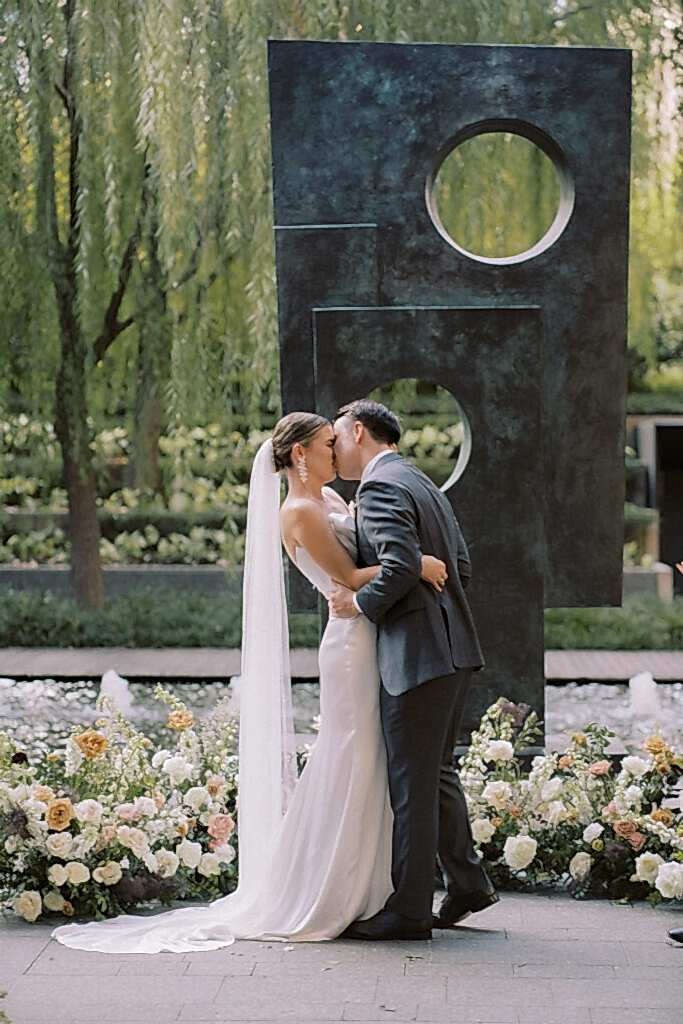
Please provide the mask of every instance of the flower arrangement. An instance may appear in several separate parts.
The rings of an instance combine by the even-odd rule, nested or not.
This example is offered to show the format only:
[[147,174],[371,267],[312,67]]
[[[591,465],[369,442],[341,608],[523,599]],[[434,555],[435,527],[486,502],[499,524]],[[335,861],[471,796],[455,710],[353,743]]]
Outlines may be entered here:
[[572,736],[567,750],[534,757],[527,771],[519,754],[539,737],[538,717],[525,705],[516,705],[502,698],[487,710],[460,766],[475,841],[495,882],[503,889],[566,884],[576,896],[683,900],[683,814],[675,788],[683,772],[683,755],[673,750],[661,736],[653,735],[644,742],[644,756],[626,756],[617,768],[606,752],[614,733],[594,723]]
[[[154,695],[167,706],[168,743],[157,750],[151,740],[133,727],[106,696],[98,698],[99,717],[92,727],[70,735],[63,750],[40,754],[33,763],[6,733],[0,733],[0,901],[30,922],[48,913],[102,919],[151,901],[215,898],[235,888],[237,874],[236,793],[237,788],[236,723],[226,697],[198,724],[190,708],[159,685]],[[593,723],[574,735],[568,750],[527,759],[524,754],[541,732],[536,714],[501,697],[485,714],[460,767],[475,842],[499,888],[567,887],[576,896],[683,900],[683,816],[675,788],[683,773],[683,757],[658,735],[647,738],[642,756],[627,756],[617,768],[606,753],[613,733]],[[306,762],[307,749],[298,750],[300,767]]]
[[47,912],[102,918],[112,916],[146,902],[193,898],[212,899],[234,889],[237,872],[235,813],[236,787],[235,722],[225,697],[199,725],[185,704],[158,685],[154,695],[168,707],[168,745],[159,749],[129,723],[107,696],[98,698],[99,717],[91,728],[70,735],[63,751],[48,752],[32,763],[6,733],[0,733],[0,899],[27,921],[34,921]]

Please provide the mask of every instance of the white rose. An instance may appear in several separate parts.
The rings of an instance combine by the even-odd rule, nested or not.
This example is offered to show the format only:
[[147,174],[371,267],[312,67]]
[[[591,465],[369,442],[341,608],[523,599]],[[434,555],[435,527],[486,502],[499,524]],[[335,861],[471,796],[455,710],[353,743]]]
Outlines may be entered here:
[[191,807],[193,811],[198,812],[204,804],[211,803],[211,797],[206,788],[201,786],[196,786],[189,789],[185,794],[183,799],[185,804]]
[[117,884],[120,880],[122,876],[122,871],[120,865],[115,861],[108,861],[94,869],[93,874],[93,879],[99,884],[110,886]]
[[565,805],[562,801],[554,800],[549,805],[545,815],[547,821],[552,825],[557,825],[567,818],[567,810]]
[[215,848],[213,852],[221,863],[229,864],[235,859],[236,853],[235,848],[227,843]]
[[562,792],[563,786],[563,782],[561,778],[557,777],[552,777],[542,786],[541,793],[541,800],[548,803],[557,799]]
[[120,843],[131,850],[135,856],[141,859],[147,851],[149,846],[147,836],[141,829],[125,825],[117,827],[116,833]]
[[489,761],[508,761],[514,758],[514,747],[509,741],[503,740],[493,740],[489,742],[484,753],[484,760]]
[[587,852],[577,852],[569,863],[569,872],[572,878],[578,881],[584,881],[588,876],[593,863],[593,859]]
[[44,814],[47,809],[47,804],[44,802],[34,798],[30,798],[22,803],[22,808],[27,815],[39,818]]
[[627,787],[624,793],[624,797],[630,807],[635,807],[641,804],[643,797],[643,793],[641,788],[635,785]]
[[158,864],[156,854],[149,850],[146,850],[141,858],[150,873],[157,873]]
[[137,812],[138,816],[153,817],[157,812],[157,807],[155,802],[151,797],[141,796],[135,800],[134,806]]
[[153,768],[159,768],[171,755],[171,751],[165,749],[161,749],[154,754],[151,761]]
[[192,870],[196,869],[200,862],[202,855],[202,846],[197,842],[191,842],[184,838],[176,847],[175,852],[183,864]]
[[73,844],[73,836],[68,832],[51,833],[46,840],[46,847],[48,851],[52,856],[64,859],[70,854]]
[[635,778],[640,778],[650,770],[650,764],[644,758],[632,755],[623,758],[621,768]]
[[510,802],[512,795],[512,788],[509,782],[498,780],[487,783],[482,792],[483,799],[491,805],[498,809],[502,809]]
[[68,879],[68,872],[64,865],[60,864],[54,864],[47,870],[48,878],[53,885],[60,886],[64,885]]
[[174,785],[178,785],[187,780],[191,779],[194,773],[192,765],[183,758],[179,756],[173,756],[165,760],[162,768],[163,772],[167,774]]
[[28,799],[30,795],[30,791],[27,785],[22,783],[17,785],[16,787],[10,788],[7,791],[12,799],[18,804],[19,804]]
[[163,878],[169,878],[174,876],[179,866],[179,857],[172,851],[165,848],[162,848],[156,851],[157,867],[157,874]]
[[65,865],[68,876],[68,880],[71,885],[78,885],[87,882],[90,878],[90,869],[84,864],[77,861],[70,861]]
[[198,873],[207,877],[220,874],[220,865],[219,860],[215,853],[204,853],[201,857],[199,864],[197,868]]
[[103,811],[103,807],[97,800],[91,799],[86,799],[74,805],[74,810],[78,821],[86,823],[99,824]]
[[507,865],[513,870],[522,870],[529,866],[535,857],[537,849],[537,841],[528,835],[508,837],[504,845],[504,858]]
[[134,803],[130,802],[125,802],[116,806],[115,811],[116,815],[123,820],[129,822],[134,821],[140,816]]
[[26,890],[13,901],[13,910],[20,916],[29,922],[33,922],[40,916],[42,908],[42,900],[39,892],[32,890]]
[[683,864],[674,861],[663,863],[659,868],[655,883],[655,887],[665,899],[683,899]]
[[660,866],[664,863],[664,859],[660,855],[649,852],[645,852],[637,857],[635,863],[636,868],[635,877],[639,880],[654,885],[657,878]]
[[602,834],[605,828],[599,823],[591,823],[584,829],[582,838],[584,842],[590,844]]
[[20,839],[18,835],[14,834],[6,838],[4,845],[5,850],[9,854],[15,853],[18,848],[20,844]]
[[64,898],[60,893],[55,890],[50,891],[44,896],[43,901],[45,908],[51,911],[58,912],[63,909],[65,902]]
[[476,818],[471,824],[473,837],[476,843],[481,844],[488,842],[495,832],[495,828],[489,819],[485,818]]

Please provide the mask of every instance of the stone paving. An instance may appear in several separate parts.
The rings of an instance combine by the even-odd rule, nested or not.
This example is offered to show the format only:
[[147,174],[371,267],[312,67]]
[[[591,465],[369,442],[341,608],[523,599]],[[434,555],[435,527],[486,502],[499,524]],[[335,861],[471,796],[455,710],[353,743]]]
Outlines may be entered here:
[[[200,648],[129,649],[125,648],[38,648],[8,647],[0,650],[0,676],[85,678],[100,676],[113,667],[122,677],[185,678],[189,679],[228,678],[240,672],[240,651],[236,649]],[[626,680],[639,672],[650,671],[658,681],[683,680],[683,651],[549,651],[545,651],[545,678],[560,680]],[[317,650],[305,648],[294,648],[290,654],[292,676],[298,678],[315,678],[318,674]]]
[[331,1021],[452,1022],[477,1024],[680,1024],[683,1020],[683,948],[667,939],[667,929],[683,925],[683,911],[595,901],[579,902],[565,896],[503,894],[500,903],[450,932],[435,931],[432,942],[376,943],[341,942],[308,944],[240,942],[220,951],[184,955],[168,954],[124,956],[77,952],[50,940],[51,924],[29,925],[8,917],[0,926],[0,987],[9,990],[1,1005],[13,1024],[93,1024],[101,1022],[163,1024],[174,1022],[326,1022]]

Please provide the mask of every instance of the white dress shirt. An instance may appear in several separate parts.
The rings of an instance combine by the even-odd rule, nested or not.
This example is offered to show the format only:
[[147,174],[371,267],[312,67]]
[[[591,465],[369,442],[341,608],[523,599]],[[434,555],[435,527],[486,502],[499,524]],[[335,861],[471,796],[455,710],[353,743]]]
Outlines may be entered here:
[[[388,454],[392,454],[396,450],[389,448],[391,449],[384,449],[377,453],[366,465],[361,474],[359,485],[359,490],[364,481],[371,469],[379,460]],[[357,602],[355,593],[352,598],[354,606],[359,613],[363,615],[362,611]]]

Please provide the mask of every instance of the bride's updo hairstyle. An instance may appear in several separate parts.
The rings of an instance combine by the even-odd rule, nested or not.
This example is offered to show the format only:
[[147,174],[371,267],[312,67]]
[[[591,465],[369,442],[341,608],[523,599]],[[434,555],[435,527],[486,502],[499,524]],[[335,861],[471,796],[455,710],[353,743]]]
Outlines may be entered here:
[[324,417],[314,413],[302,412],[292,412],[279,420],[275,427],[272,435],[273,457],[275,468],[278,472],[292,467],[291,454],[293,445],[299,443],[306,447],[313,439],[320,429],[330,424],[328,420]]

